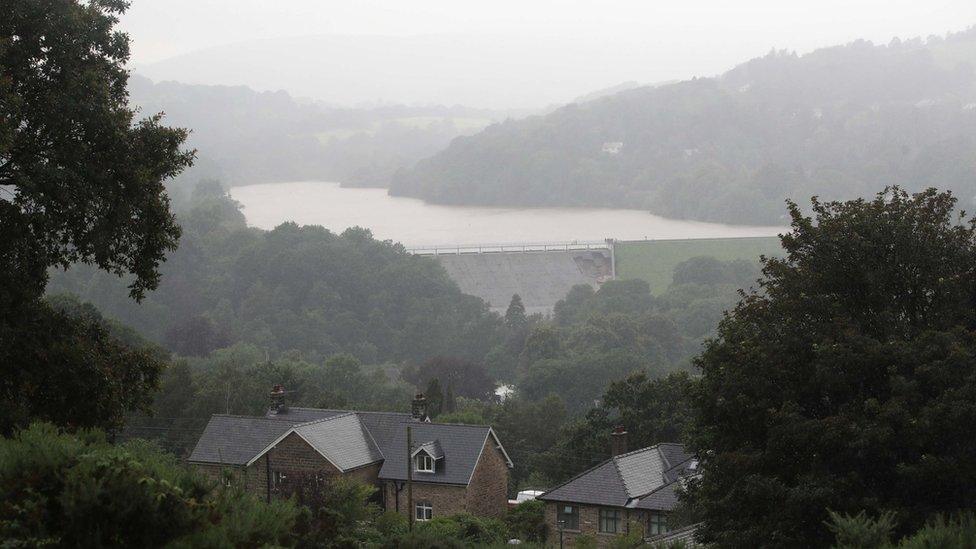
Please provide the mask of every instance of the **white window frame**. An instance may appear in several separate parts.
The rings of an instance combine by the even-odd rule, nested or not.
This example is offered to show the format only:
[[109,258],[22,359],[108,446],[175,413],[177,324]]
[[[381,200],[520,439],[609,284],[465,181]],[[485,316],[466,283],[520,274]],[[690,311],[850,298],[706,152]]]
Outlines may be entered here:
[[278,490],[284,482],[288,476],[284,472],[279,470],[274,470],[276,471],[272,471],[272,487],[274,490]]
[[420,501],[415,504],[415,521],[425,522],[431,520],[433,516],[433,509],[432,504],[428,501]]
[[419,451],[415,457],[414,460],[415,471],[422,473],[435,473],[436,465],[436,461],[431,455],[424,451]]

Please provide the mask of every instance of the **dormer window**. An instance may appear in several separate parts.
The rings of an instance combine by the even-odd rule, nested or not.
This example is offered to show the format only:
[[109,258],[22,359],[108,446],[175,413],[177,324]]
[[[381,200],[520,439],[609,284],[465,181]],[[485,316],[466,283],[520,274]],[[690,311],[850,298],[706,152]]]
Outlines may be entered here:
[[415,470],[418,472],[431,473],[435,473],[435,461],[433,457],[424,451],[420,451],[415,457]]

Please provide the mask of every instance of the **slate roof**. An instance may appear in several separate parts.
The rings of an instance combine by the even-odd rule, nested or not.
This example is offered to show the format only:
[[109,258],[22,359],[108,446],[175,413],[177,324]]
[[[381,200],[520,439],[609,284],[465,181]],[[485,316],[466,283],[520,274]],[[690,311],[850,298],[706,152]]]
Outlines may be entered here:
[[[444,460],[437,460],[435,473],[416,473],[412,476],[416,481],[466,485],[469,481],[484,447],[488,444],[497,444],[497,440],[489,427],[458,424],[411,423],[412,431],[411,435],[415,445],[430,441],[437,440],[444,456]],[[385,453],[385,460],[379,474],[380,478],[395,480],[407,480],[406,446],[406,423],[394,432],[391,444],[392,449],[404,449],[400,451],[392,451]]]
[[420,444],[413,453],[414,457],[421,449],[436,460],[444,457],[444,451],[438,439]]
[[669,547],[677,544],[681,542],[683,547],[700,547],[701,545],[695,540],[694,536],[701,523],[686,526],[670,532],[650,537],[644,540],[649,544],[656,544],[656,546]]
[[490,427],[419,422],[406,413],[386,412],[363,412],[306,408],[291,408],[285,413],[270,413],[262,417],[213,415],[189,458],[189,462],[247,465],[293,431],[343,472],[383,460],[379,476],[384,479],[406,480],[406,427],[411,425],[414,448],[425,444],[438,460],[435,473],[416,473],[413,478],[417,481],[467,485],[487,440],[499,444]]
[[214,414],[210,419],[188,460],[192,462],[234,465],[245,465],[255,455],[262,451],[267,445],[287,432],[292,426],[291,422],[278,421],[261,417],[236,416]]
[[654,446],[619,455],[592,468],[541,495],[538,499],[549,501],[560,501],[596,505],[663,510],[670,510],[677,501],[674,490],[677,481],[692,458],[680,444],[662,443]]
[[383,455],[354,412],[294,426],[294,431],[341,471],[346,471],[374,463],[383,459]]

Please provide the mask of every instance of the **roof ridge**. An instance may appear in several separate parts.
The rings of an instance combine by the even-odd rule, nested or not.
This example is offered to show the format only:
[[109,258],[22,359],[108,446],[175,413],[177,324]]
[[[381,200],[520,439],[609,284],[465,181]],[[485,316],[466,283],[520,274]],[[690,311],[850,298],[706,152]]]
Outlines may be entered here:
[[486,429],[490,429],[493,428],[489,425],[481,425],[461,423],[430,422],[420,422],[419,424],[425,425],[440,426],[449,426],[466,427]]
[[627,452],[623,453],[613,457],[612,459],[616,459],[618,458],[625,457],[639,453],[657,449],[663,443],[658,443],[651,446],[641,448]]
[[629,499],[632,499],[634,496],[630,494],[630,489],[625,479],[622,471],[621,471],[618,458],[627,455],[626,453],[611,457],[611,460],[613,463],[618,477]]
[[331,416],[317,419],[305,422],[294,424],[291,429],[297,429],[297,428],[319,423],[325,422],[341,418],[347,417],[351,415],[355,415],[355,412],[347,412]]
[[365,423],[359,415],[358,411],[355,415],[362,431],[364,431],[372,442],[373,446],[379,454],[385,463],[386,458],[385,454],[383,450],[376,440],[369,427]]

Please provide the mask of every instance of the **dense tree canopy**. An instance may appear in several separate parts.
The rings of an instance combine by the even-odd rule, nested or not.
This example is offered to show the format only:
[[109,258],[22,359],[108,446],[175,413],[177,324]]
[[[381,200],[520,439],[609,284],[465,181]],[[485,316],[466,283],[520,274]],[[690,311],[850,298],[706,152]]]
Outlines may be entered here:
[[126,97],[128,37],[113,28],[128,2],[120,0],[49,0],[37,1],[7,0],[0,4],[0,171],[0,410],[0,430],[5,432],[35,416],[65,425],[117,427],[124,413],[146,405],[162,364],[145,352],[129,350],[93,319],[60,312],[41,302],[49,268],[84,262],[118,275],[128,274],[128,294],[138,300],[159,284],[159,266],[168,251],[175,249],[180,234],[162,184],[190,164],[194,153],[181,150],[187,131],[163,126],[159,115],[137,121]]
[[36,297],[43,288],[43,270],[52,265],[66,267],[72,262],[87,262],[118,274],[134,273],[130,289],[135,298],[158,285],[158,266],[167,251],[175,248],[180,233],[163,190],[163,180],[177,174],[191,163],[193,153],[179,150],[188,132],[162,126],[158,115],[134,123],[135,111],[128,106],[126,85],[128,74],[124,67],[129,55],[129,38],[113,28],[128,3],[120,0],[99,0],[82,4],[74,0],[18,1],[4,1],[0,32],[0,188],[8,194],[0,203],[3,287],[10,288],[9,280],[26,276],[35,291],[25,297]]
[[781,239],[788,256],[766,261],[761,289],[748,295],[720,326],[718,336],[697,360],[703,375],[696,397],[694,448],[703,458],[703,475],[689,495],[704,517],[703,537],[722,546],[827,546],[832,539],[824,523],[828,510],[845,513],[893,511],[903,531],[916,529],[935,512],[951,512],[971,505],[976,482],[976,447],[971,430],[976,418],[976,308],[976,227],[955,211],[956,200],[949,194],[929,190],[912,196],[896,187],[872,199],[846,202],[812,202],[814,217],[806,217],[791,203],[792,231]]

